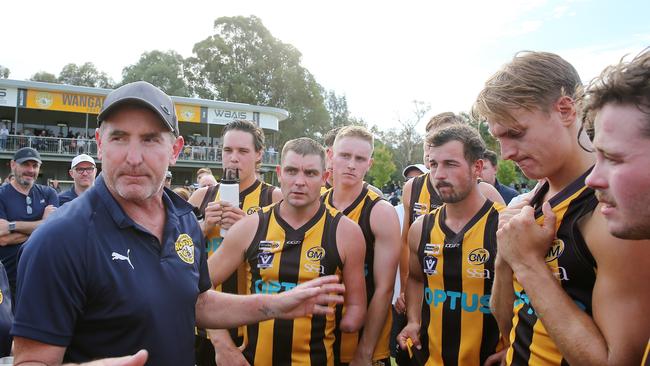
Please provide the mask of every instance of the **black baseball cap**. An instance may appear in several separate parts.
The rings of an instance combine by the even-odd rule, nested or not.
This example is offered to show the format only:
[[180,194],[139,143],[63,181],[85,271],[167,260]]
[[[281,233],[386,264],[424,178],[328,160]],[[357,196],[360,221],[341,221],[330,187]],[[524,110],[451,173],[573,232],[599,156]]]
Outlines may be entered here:
[[29,147],[25,147],[16,151],[14,155],[13,159],[16,163],[21,164],[25,162],[30,160],[38,162],[40,164],[42,163],[40,155],[36,149]]
[[174,104],[169,96],[161,90],[148,82],[142,81],[138,81],[124,85],[108,94],[104,102],[101,110],[97,118],[98,122],[98,126],[113,112],[120,106],[127,104],[137,104],[148,108],[155,112],[169,129],[177,136],[179,135],[178,121],[176,116]]

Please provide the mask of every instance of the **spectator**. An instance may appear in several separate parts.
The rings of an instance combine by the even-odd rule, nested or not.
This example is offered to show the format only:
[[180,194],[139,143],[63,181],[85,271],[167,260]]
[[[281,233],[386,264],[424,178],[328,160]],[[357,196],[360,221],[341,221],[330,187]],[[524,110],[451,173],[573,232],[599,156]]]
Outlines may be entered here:
[[82,194],[94,185],[96,174],[96,165],[94,160],[91,156],[84,154],[80,154],[73,159],[71,163],[71,168],[69,171],[69,175],[74,181],[73,185],[69,190],[59,194],[59,200],[60,206],[68,202],[73,200]]
[[507,186],[500,184],[497,178],[496,173],[497,175],[498,161],[497,156],[495,152],[490,150],[486,150],[483,157],[484,164],[483,169],[481,173],[481,179],[485,182],[490,184],[494,186],[504,200],[507,206],[511,200],[518,195],[517,191]]
[[0,259],[4,265],[7,272],[12,294],[15,293],[17,262],[17,257],[19,249],[32,233],[58,206],[58,198],[56,192],[53,188],[36,183],[42,162],[39,154],[34,148],[26,147],[17,151],[10,163],[15,179],[10,183],[0,187]]
[[4,123],[0,123],[0,148],[1,150],[5,150],[7,141],[9,135],[9,131],[7,127]]

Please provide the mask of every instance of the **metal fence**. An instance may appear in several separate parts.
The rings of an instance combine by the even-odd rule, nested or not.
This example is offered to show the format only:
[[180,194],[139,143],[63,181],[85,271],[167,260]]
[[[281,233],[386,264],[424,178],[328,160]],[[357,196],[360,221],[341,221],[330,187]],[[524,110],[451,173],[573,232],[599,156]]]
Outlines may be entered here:
[[[24,147],[31,147],[42,153],[63,155],[72,157],[82,153],[93,155],[97,155],[97,145],[95,139],[83,139],[31,136],[17,135],[9,135],[5,138],[0,136],[0,151],[13,152]],[[222,154],[221,147],[195,146],[185,145],[179,156],[179,160],[188,161],[215,162],[221,163],[222,159]],[[279,155],[277,152],[265,151],[262,157],[263,164],[275,165],[279,164]]]

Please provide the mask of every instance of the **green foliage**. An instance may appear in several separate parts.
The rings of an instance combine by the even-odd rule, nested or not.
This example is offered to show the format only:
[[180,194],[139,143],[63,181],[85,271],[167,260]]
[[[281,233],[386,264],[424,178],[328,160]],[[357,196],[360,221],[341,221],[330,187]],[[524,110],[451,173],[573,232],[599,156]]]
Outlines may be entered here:
[[122,85],[132,82],[143,80],[148,82],[158,87],[169,95],[186,97],[190,96],[189,89],[185,80],[183,70],[184,60],[182,56],[174,51],[163,52],[158,50],[143,53],[137,63],[126,67],[122,70]]
[[367,175],[370,179],[370,183],[378,187],[382,187],[390,181],[393,174],[396,170],[396,166],[393,162],[393,155],[389,149],[381,143],[375,143],[375,148],[373,156],[373,164]]
[[317,137],[328,131],[331,127],[330,117],[324,103],[324,90],[315,80],[312,74],[300,64],[301,60],[301,53],[292,46],[275,39],[256,16],[246,17],[219,17],[214,24],[214,34],[195,44],[193,50],[194,56],[187,59],[184,70],[192,93],[206,99],[215,99],[283,108],[290,112],[290,119],[281,122],[280,142],[300,136]]
[[113,80],[109,78],[107,74],[98,70],[93,63],[87,62],[80,66],[72,63],[65,65],[59,75],[58,80],[59,83],[71,85],[92,87],[105,88],[112,88],[114,84]]
[[346,96],[338,96],[332,89],[325,94],[325,104],[331,120],[331,128],[334,128],[349,125],[357,125],[366,126],[366,123],[361,119],[357,119],[351,116],[348,107]]
[[10,69],[1,65],[0,66],[0,78],[5,78],[5,79],[9,77],[10,73]]
[[515,163],[510,160],[502,160],[498,162],[497,173],[497,178],[501,184],[510,185],[514,183],[519,182],[520,178],[519,174],[517,173],[517,169]]
[[41,71],[36,73],[29,79],[32,81],[44,82],[53,83],[60,83],[55,75],[44,71]]
[[471,115],[465,112],[458,113],[469,125],[478,130],[480,135],[484,141],[488,149],[497,152],[501,149],[498,142],[489,132],[487,123],[484,121],[480,121],[476,119]]

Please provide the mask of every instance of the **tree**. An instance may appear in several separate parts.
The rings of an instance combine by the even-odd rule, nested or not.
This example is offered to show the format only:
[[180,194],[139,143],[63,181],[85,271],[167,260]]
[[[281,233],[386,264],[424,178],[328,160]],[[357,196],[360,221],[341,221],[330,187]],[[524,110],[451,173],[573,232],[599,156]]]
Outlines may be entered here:
[[192,57],[186,59],[184,71],[189,83],[191,93],[203,98],[272,106],[287,109],[290,113],[289,120],[283,121],[280,133],[280,143],[299,136],[318,137],[330,129],[331,123],[323,98],[324,91],[308,70],[301,66],[301,53],[292,46],[275,39],[256,16],[246,17],[219,17],[214,24],[214,34],[194,45]]
[[0,78],[8,78],[10,73],[10,69],[1,65],[0,66]]
[[44,71],[40,71],[36,73],[29,79],[32,81],[44,82],[55,83],[59,83],[57,77],[53,74]]
[[122,72],[122,85],[132,82],[143,80],[148,82],[158,87],[169,95],[186,97],[190,96],[189,89],[185,80],[183,70],[184,60],[182,56],[174,51],[164,51],[155,50],[143,53],[137,63],[124,68]]
[[520,180],[520,177],[518,173],[514,162],[510,160],[502,160],[498,162],[497,173],[497,178],[501,184],[510,185]]
[[396,167],[393,161],[393,156],[390,150],[381,142],[376,142],[373,157],[373,164],[368,173],[371,183],[372,184],[378,187],[382,187],[391,181],[392,175],[396,171]]
[[487,148],[493,151],[497,152],[500,150],[500,146],[498,142],[489,132],[487,123],[485,121],[481,121],[477,119],[472,115],[465,112],[459,113],[460,117],[464,119],[468,124],[477,130],[482,138],[486,144]]
[[70,63],[64,66],[59,75],[58,79],[59,83],[79,86],[83,86],[105,88],[112,88],[114,84],[113,80],[108,77],[106,73],[98,71],[94,64],[90,62],[87,62],[80,66],[73,63]]
[[345,95],[339,96],[332,89],[325,94],[325,104],[331,120],[331,128],[334,128],[349,125],[360,125],[365,127],[367,123],[362,119],[358,119],[351,116],[348,107],[347,100]]

